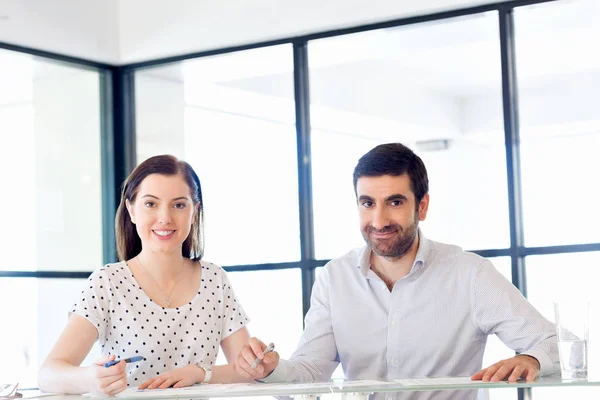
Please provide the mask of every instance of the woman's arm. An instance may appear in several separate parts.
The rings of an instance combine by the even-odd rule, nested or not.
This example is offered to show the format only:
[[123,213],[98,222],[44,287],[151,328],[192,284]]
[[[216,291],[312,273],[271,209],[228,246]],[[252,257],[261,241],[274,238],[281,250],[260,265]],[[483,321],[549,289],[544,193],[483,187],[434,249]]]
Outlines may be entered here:
[[98,332],[94,326],[86,319],[76,314],[72,314],[65,328],[48,356],[40,368],[38,376],[38,385],[40,390],[47,392],[78,394],[88,392],[110,394],[115,394],[126,388],[125,362],[121,362],[109,368],[104,368],[102,364],[110,359],[107,357],[88,367],[80,367],[81,363],[89,352],[97,338]]
[[[212,376],[209,383],[228,383],[253,382],[252,379],[243,377],[234,370],[234,366],[231,362],[237,360],[238,354],[244,346],[249,340],[249,334],[247,328],[243,327],[220,342],[229,364],[225,365],[215,366],[212,369]],[[196,365],[191,364],[153,377],[142,383],[139,387],[141,389],[150,388],[148,389],[175,387],[184,387],[203,382],[205,375],[205,371]]]

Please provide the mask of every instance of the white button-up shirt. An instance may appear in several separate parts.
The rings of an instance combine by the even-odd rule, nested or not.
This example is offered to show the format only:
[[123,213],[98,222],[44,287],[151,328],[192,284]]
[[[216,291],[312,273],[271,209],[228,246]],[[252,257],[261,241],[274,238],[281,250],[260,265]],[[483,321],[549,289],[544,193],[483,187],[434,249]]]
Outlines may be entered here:
[[420,244],[410,273],[398,280],[390,291],[382,280],[370,268],[371,251],[367,248],[357,249],[329,262],[320,273],[313,289],[310,309],[305,318],[305,330],[296,351],[289,360],[282,360],[266,381],[310,382],[328,380],[340,361],[347,379],[373,379],[390,380],[406,378],[464,376],[472,375],[482,368],[482,359],[488,335],[495,334],[508,346],[517,352],[535,357],[540,362],[540,376],[559,372],[558,350],[554,324],[545,319],[522,295],[518,290],[495,269],[491,262],[475,254],[462,251],[459,247],[427,240],[419,230]]

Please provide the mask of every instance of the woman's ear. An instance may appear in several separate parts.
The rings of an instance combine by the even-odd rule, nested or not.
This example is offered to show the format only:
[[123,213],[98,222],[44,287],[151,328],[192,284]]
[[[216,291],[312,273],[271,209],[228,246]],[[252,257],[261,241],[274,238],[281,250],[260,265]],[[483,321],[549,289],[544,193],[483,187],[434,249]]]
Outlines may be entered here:
[[134,225],[136,223],[135,219],[134,208],[133,206],[127,198],[125,204],[131,220]]

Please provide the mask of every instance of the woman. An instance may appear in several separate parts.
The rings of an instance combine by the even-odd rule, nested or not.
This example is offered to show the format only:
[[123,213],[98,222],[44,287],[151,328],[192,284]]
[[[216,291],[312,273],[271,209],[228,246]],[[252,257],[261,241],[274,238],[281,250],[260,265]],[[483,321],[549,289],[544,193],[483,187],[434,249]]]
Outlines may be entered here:
[[[126,389],[128,385],[150,388],[180,387],[207,382],[216,383],[245,381],[234,370],[232,365],[217,366],[213,368],[220,344],[228,361],[232,362],[250,338],[246,326],[248,319],[236,299],[224,270],[213,264],[203,261],[203,205],[200,181],[189,164],[170,155],[154,156],[140,164],[125,181],[116,218],[116,240],[120,262],[107,265],[93,272],[79,301],[74,305],[67,325],[39,371],[39,388],[44,391],[75,394],[89,392],[106,395],[114,395]],[[86,367],[80,366],[96,340],[101,344],[103,357],[94,364]],[[127,363],[122,359],[139,356],[144,359],[136,363]],[[116,359],[121,361],[107,368],[104,364]]]

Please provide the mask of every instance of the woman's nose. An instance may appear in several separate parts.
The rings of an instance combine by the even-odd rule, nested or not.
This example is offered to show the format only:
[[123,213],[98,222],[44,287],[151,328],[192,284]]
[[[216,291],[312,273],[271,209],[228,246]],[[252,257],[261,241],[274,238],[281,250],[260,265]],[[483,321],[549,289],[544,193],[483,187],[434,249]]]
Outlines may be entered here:
[[168,224],[171,222],[170,209],[168,208],[162,208],[159,213],[158,218],[159,218],[159,222],[163,224]]

